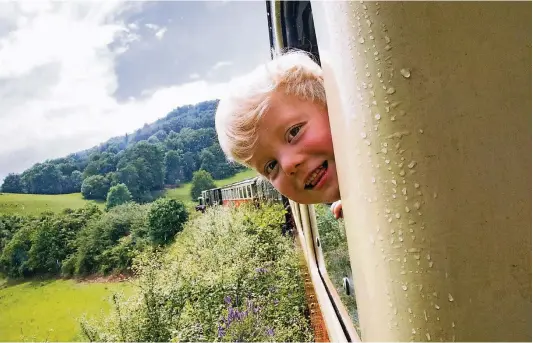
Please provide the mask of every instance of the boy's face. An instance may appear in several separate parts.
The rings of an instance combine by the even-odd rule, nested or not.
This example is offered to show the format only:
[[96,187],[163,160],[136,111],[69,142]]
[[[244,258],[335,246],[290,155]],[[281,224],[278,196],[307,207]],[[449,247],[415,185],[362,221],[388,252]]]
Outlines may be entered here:
[[338,201],[340,197],[328,114],[325,106],[296,98],[278,92],[273,95],[269,109],[259,121],[257,146],[251,163],[257,171],[266,176],[277,190],[294,201],[304,204],[309,204]]

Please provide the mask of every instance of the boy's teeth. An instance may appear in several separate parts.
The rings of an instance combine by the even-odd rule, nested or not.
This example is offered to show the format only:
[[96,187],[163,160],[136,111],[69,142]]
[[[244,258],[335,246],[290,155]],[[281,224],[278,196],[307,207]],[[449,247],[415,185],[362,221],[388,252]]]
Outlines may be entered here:
[[306,184],[306,186],[314,186],[318,175],[323,173],[322,172],[326,169],[322,166],[320,166],[320,167],[316,169],[307,181]]

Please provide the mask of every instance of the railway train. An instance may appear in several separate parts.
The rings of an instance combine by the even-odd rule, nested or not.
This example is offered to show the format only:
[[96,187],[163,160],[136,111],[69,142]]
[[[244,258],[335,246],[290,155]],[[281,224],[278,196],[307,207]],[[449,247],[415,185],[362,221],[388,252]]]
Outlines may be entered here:
[[207,206],[222,205],[226,205],[233,204],[234,206],[238,206],[243,203],[252,202],[250,203],[269,202],[282,202],[283,198],[281,194],[267,181],[258,176],[237,182],[221,187],[203,190],[200,197],[198,197],[198,204],[196,207],[196,211],[204,211]]
[[[343,207],[347,250],[351,272],[341,280],[355,291],[349,293],[357,299],[359,332],[327,270],[314,206],[289,201],[298,239],[330,341],[531,341],[531,2],[445,2],[265,1],[270,45],[275,54],[292,48],[308,51],[322,67]],[[205,192],[201,195],[207,204],[260,200],[256,178]]]

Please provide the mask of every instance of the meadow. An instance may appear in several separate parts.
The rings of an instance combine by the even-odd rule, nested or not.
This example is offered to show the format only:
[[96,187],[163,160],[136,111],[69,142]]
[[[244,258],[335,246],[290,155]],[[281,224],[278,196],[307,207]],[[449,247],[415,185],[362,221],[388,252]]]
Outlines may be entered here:
[[83,341],[78,320],[85,314],[90,318],[100,317],[110,312],[112,304],[110,300],[113,293],[122,291],[126,294],[132,293],[134,287],[127,282],[113,282],[103,283],[56,279],[46,280],[36,279],[15,284],[4,283],[0,282],[0,306],[2,313],[0,317],[0,341]]
[[67,208],[76,209],[84,207],[88,203],[93,203],[103,209],[105,205],[104,202],[99,202],[92,200],[85,200],[80,193],[65,194],[57,195],[25,194],[0,193],[0,214],[36,215],[48,211],[57,213]]

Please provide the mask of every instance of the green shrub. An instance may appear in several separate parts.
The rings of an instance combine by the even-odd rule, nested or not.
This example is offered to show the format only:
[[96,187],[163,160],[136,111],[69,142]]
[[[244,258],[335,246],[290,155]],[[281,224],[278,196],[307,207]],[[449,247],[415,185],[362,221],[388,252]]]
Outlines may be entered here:
[[106,205],[106,209],[109,209],[119,205],[121,205],[131,200],[132,196],[126,185],[122,183],[111,187],[107,195]]
[[[90,222],[81,230],[76,239],[77,250],[74,257],[75,261],[74,273],[77,275],[85,275],[98,272],[107,273],[112,270],[117,271],[123,271],[125,266],[115,265],[116,261],[131,261],[131,255],[132,249],[139,252],[147,243],[147,234],[146,219],[148,208],[146,205],[141,205],[134,203],[128,203],[111,208],[108,212],[103,214],[96,220]],[[120,239],[131,235],[131,241],[124,240],[120,242]],[[124,256],[117,256],[120,252],[124,253]],[[123,244],[121,247],[115,248],[115,246]]]
[[212,209],[188,223],[165,255],[157,251],[144,252],[135,258],[134,268],[140,292],[136,296],[117,300],[114,313],[100,322],[84,322],[83,327],[87,337],[99,341],[311,341],[312,337],[310,325],[305,315],[305,294],[299,270],[299,263],[291,238],[282,236],[283,211],[280,205],[259,210],[245,206],[234,209],[222,208]]
[[181,231],[188,218],[188,214],[184,204],[180,201],[174,199],[160,198],[152,204],[148,213],[149,236],[154,244],[165,244],[173,240],[175,234]]

